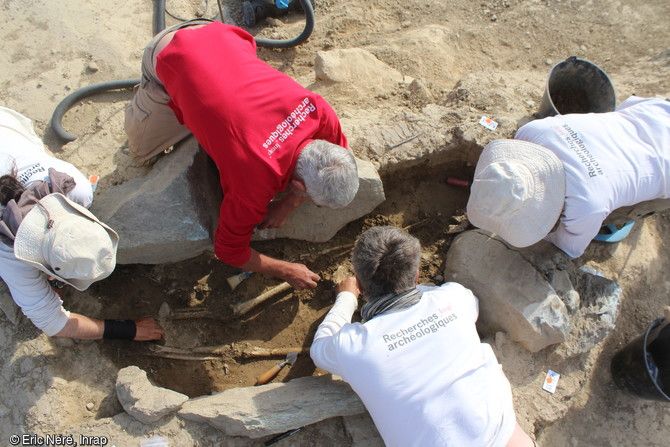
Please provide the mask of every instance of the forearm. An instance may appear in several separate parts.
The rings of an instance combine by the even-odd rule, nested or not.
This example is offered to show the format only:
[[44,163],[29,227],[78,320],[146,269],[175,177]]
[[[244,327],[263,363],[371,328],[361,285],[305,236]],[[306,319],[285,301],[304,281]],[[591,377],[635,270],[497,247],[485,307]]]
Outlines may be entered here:
[[317,329],[314,340],[325,337],[335,335],[346,323],[350,323],[354,312],[356,311],[358,304],[356,295],[350,292],[344,291],[338,294],[335,303],[322,322]]
[[54,336],[77,339],[100,339],[103,337],[104,329],[104,322],[101,320],[91,318],[75,313],[70,313],[68,321],[63,329]]
[[285,195],[280,201],[282,207],[289,213],[296,209],[306,201],[308,197],[305,193],[301,193],[293,191]]
[[263,274],[274,277],[284,278],[287,274],[288,269],[291,264],[288,262],[276,259],[260,253],[253,249],[251,249],[251,255],[248,261],[243,265],[240,268],[245,271],[249,271]]
[[351,318],[357,307],[357,299],[354,293],[343,291],[338,294],[336,302],[317,329],[310,351],[310,355],[316,366],[335,374],[342,374],[339,370],[340,364],[338,359],[339,345],[338,341],[341,329],[346,324],[351,322]]

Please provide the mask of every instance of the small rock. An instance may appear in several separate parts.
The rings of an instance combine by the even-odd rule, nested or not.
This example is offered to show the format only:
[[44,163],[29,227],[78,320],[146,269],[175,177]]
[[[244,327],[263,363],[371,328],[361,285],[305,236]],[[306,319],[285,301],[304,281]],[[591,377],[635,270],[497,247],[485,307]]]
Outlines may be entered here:
[[88,72],[93,73],[95,73],[99,71],[99,69],[98,65],[94,62],[90,62],[87,66],[86,68]]
[[135,366],[130,366],[120,370],[117,377],[116,386],[117,397],[124,409],[128,414],[142,423],[149,424],[156,422],[163,417],[176,411],[187,401],[189,397],[180,393],[153,385],[147,377],[146,372]]
[[429,89],[423,81],[419,79],[415,79],[409,84],[408,89],[411,94],[414,100],[419,103],[427,103],[433,100],[433,96]]
[[579,309],[580,305],[580,296],[578,292],[574,290],[568,292],[561,297],[566,306],[570,312],[574,312]]
[[158,313],[159,319],[165,319],[170,315],[171,311],[170,307],[167,302],[163,302],[160,307]]
[[441,275],[437,275],[433,277],[434,282],[438,284],[440,284],[444,282],[444,277]]
[[553,64],[552,63],[551,59],[547,58],[545,61],[545,65],[549,66]]
[[582,52],[586,52],[587,50],[586,46],[584,45],[582,45],[579,47]]
[[35,366],[34,363],[33,359],[30,357],[26,357],[21,361],[20,366],[20,371],[23,376],[24,376],[31,372]]
[[265,19],[265,22],[271,27],[280,27],[284,25],[284,23],[280,20],[276,18],[270,17],[269,17]]
[[502,348],[505,342],[506,337],[504,332],[495,332],[495,341],[494,341],[496,348],[499,352]]
[[89,411],[91,411],[93,410],[95,406],[93,402],[88,402],[86,405],[86,409]]
[[401,22],[401,27],[403,28],[407,28],[411,26],[411,22],[408,20]]
[[531,100],[526,100],[525,102],[527,106],[531,108],[535,107],[535,102]]
[[530,43],[525,43],[524,46],[524,48],[528,50],[532,48],[531,47]]
[[495,14],[493,14],[490,19],[492,22],[496,22],[497,20],[497,15]]

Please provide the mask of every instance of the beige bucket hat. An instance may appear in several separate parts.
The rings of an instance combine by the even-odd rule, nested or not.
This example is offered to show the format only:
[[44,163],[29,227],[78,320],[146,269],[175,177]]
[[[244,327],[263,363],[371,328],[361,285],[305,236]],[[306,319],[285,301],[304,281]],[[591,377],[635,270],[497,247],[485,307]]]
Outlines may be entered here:
[[58,193],[54,193],[42,198],[23,219],[17,232],[14,243],[14,253],[17,258],[66,283],[81,291],[85,290],[94,282],[108,277],[114,271],[119,237],[116,232],[100,221],[89,211]]
[[519,140],[494,140],[485,147],[478,161],[467,207],[467,214],[471,224],[497,235],[515,247],[524,247],[529,246],[543,239],[551,230],[559,218],[563,208],[565,199],[565,174],[563,164],[553,152],[537,144]]

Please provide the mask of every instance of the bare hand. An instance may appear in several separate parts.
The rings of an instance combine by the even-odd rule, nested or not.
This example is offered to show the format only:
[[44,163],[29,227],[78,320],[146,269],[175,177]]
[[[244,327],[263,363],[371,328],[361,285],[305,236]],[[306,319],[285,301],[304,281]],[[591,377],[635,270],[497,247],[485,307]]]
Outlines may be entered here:
[[313,272],[303,264],[295,263],[290,263],[283,277],[290,285],[296,289],[313,288],[317,286],[317,283],[320,279],[319,275]]
[[145,317],[135,321],[137,330],[136,331],[136,335],[133,341],[146,341],[159,340],[164,337],[164,331],[160,326],[153,318],[149,317]]
[[260,229],[273,228],[278,228],[283,226],[291,212],[301,205],[307,198],[306,189],[303,182],[293,179],[290,183],[285,196],[281,199],[273,202],[269,205],[268,212],[266,216],[259,226]]
[[263,221],[259,224],[259,228],[263,229],[270,228],[278,228],[284,225],[293,208],[288,206],[286,202],[282,201],[276,201],[269,204],[268,212]]
[[341,281],[337,286],[337,293],[344,292],[351,292],[357,297],[361,294],[358,281],[355,276],[350,276]]

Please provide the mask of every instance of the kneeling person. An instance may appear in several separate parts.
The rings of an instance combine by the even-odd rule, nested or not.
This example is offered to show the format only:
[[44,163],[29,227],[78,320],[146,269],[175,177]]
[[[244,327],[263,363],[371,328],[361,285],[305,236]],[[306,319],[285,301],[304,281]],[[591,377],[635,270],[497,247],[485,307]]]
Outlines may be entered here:
[[[439,287],[417,286],[421,249],[419,241],[405,232],[394,227],[375,227],[362,234],[354,247],[352,258],[355,276],[341,282],[335,304],[318,328],[311,350],[311,356],[318,367],[343,377],[360,397],[373,419],[385,443],[390,446],[532,446],[532,441],[516,423],[510,386],[490,346],[480,342],[475,325],[478,315],[478,301],[469,290],[456,283],[448,283]],[[362,323],[350,323],[357,306],[359,287],[366,299],[361,311]]]
[[573,258],[581,256],[589,244],[598,234],[606,218],[617,209],[654,201],[666,209],[669,205],[670,191],[670,100],[630,97],[615,112],[560,115],[530,122],[519,129],[514,140],[494,140],[485,147],[478,162],[467,208],[468,218],[474,225],[497,235],[516,248],[530,246],[545,238]]
[[84,175],[72,165],[49,155],[34,131],[30,119],[10,109],[0,107],[0,277],[7,285],[14,301],[34,324],[48,335],[80,339],[123,338],[141,341],[161,339],[164,332],[152,318],[145,318],[135,321],[99,320],[65,310],[62,301],[51,283],[55,281],[68,284],[79,290],[85,290],[94,282],[108,277],[115,268],[118,237],[114,231],[96,218],[87,208],[92,203],[92,188]]
[[[359,184],[356,162],[333,109],[321,96],[308,90],[258,58],[254,38],[242,29],[220,23],[197,20],[184,23],[158,34],[145,50],[142,66],[142,82],[126,111],[125,127],[131,152],[141,161],[148,161],[192,133],[218,168],[223,196],[214,243],[215,254],[219,260],[247,271],[259,272],[284,279],[297,288],[315,287],[320,277],[302,264],[283,261],[261,254],[249,247],[255,227],[274,228],[281,226],[293,210],[309,199],[317,205],[335,209],[347,206],[355,197]],[[281,191],[286,193],[280,200],[273,200]]]

